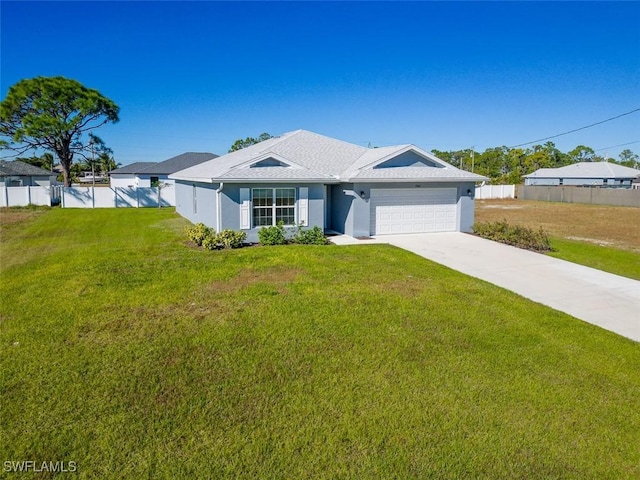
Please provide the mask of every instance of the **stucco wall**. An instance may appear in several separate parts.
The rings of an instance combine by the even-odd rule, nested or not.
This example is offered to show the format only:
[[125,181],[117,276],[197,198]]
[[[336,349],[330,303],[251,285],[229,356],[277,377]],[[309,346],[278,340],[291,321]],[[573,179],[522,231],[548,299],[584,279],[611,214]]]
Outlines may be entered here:
[[[317,226],[324,229],[324,186],[320,184],[263,184],[259,185],[253,184],[224,184],[221,194],[222,229],[240,230],[240,188],[296,188],[296,200],[298,197],[298,187],[308,187],[308,229]],[[247,241],[254,242],[258,241],[258,228],[244,230],[247,234]],[[297,201],[296,203],[296,215],[298,215]]]
[[[324,186],[316,184],[266,184],[258,186],[254,184],[224,184],[220,196],[220,204],[221,226],[217,225],[216,198],[216,190],[221,185],[217,184],[196,184],[197,209],[194,213],[193,202],[193,183],[176,181],[176,211],[194,223],[201,222],[208,226],[221,230],[225,229],[240,230],[240,188],[296,188],[296,199],[298,195],[298,187],[308,187],[308,229],[315,226],[324,227]],[[247,242],[258,242],[258,227],[244,230],[247,234]],[[297,202],[296,203],[296,215],[298,215]]]
[[468,183],[463,183],[458,185],[458,230],[462,232],[472,232],[472,227],[475,220],[474,216],[475,212],[475,183],[470,182]]
[[355,197],[343,194],[345,190],[353,190],[353,184],[340,184],[329,186],[329,193],[331,197],[331,216],[329,224],[329,228],[334,231],[352,236],[353,228],[353,213],[352,204]]
[[136,186],[136,179],[134,174],[112,174],[110,177],[110,187],[132,187]]
[[[195,223],[203,223],[209,227],[218,228],[216,218],[216,190],[219,185],[217,184],[190,183],[181,181],[176,181],[175,188],[176,212]],[[194,184],[196,191],[195,209],[194,206]]]
[[613,179],[591,178],[562,178],[562,185],[560,182],[560,178],[525,178],[525,185],[530,186],[557,186],[561,185],[566,186],[586,186],[584,187],[597,186],[624,187],[630,187],[633,179]]
[[474,222],[474,198],[475,182],[455,183],[422,183],[412,182],[410,183],[366,183],[344,184],[332,186],[333,214],[331,225],[332,230],[356,237],[370,235],[371,228],[370,207],[370,200],[371,189],[383,189],[387,188],[398,189],[408,188],[412,189],[417,188],[457,188],[457,230],[469,233]]

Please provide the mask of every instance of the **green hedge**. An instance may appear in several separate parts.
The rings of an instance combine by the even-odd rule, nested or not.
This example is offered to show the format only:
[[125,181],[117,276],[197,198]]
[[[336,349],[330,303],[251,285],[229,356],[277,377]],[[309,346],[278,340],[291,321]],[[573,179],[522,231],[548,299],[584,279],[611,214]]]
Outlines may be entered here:
[[476,223],[473,227],[474,233],[480,237],[525,249],[541,252],[553,251],[548,234],[540,227],[537,231],[528,227],[517,225],[510,225],[506,220],[494,222]]

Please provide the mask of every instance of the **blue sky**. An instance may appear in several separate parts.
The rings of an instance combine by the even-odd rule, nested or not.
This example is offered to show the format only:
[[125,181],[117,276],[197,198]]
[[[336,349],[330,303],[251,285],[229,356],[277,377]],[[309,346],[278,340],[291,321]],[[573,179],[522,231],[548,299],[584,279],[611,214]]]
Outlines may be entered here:
[[[0,93],[3,99],[11,85],[23,78],[60,75],[76,79],[115,101],[121,107],[120,122],[96,132],[112,147],[117,162],[160,161],[189,150],[224,154],[236,139],[267,132],[274,135],[302,128],[365,146],[412,143],[428,150],[477,149],[524,143],[591,124],[640,107],[640,2],[282,2],[1,2]],[[565,152],[582,143],[615,158],[624,147],[640,153],[640,111],[614,121],[552,140]]]

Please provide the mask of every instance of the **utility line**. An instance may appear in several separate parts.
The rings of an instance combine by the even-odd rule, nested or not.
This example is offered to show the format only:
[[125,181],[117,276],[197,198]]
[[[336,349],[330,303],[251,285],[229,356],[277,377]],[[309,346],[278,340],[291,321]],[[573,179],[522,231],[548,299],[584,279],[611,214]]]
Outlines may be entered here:
[[621,114],[592,124],[575,129],[565,132],[551,136],[528,142],[523,143],[509,147],[507,148],[515,148],[555,138],[572,133],[582,130],[611,121],[624,116],[640,111],[640,107],[633,110]]
[[640,143],[640,140],[636,140],[638,141],[634,141],[626,143],[610,146],[596,149],[593,151],[600,151],[609,149],[619,147]]

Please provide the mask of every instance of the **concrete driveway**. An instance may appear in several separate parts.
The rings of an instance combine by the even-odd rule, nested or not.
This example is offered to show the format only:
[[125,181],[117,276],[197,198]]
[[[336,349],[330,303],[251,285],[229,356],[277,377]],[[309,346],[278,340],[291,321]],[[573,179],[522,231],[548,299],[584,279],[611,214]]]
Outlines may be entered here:
[[640,282],[630,279],[532,252],[501,244],[464,233],[438,233],[430,234],[387,235],[376,237],[376,243],[389,243],[466,274],[486,281],[514,292],[520,295],[636,341],[640,341]]

